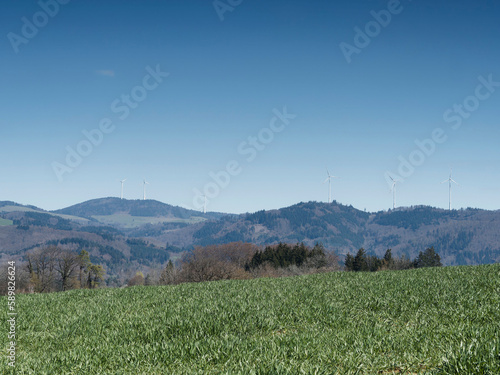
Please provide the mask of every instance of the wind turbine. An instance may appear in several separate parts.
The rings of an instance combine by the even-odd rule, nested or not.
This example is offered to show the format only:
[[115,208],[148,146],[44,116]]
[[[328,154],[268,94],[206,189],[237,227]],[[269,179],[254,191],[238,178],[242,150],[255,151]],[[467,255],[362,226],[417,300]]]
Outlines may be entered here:
[[206,214],[206,208],[207,200],[206,193],[204,196],[203,194],[204,200],[203,213]]
[[331,203],[331,179],[334,178],[338,178],[340,177],[330,175],[330,174],[327,168],[327,175],[328,177],[326,179],[323,183],[323,184],[327,182],[329,183],[329,188],[328,203]]
[[146,200],[146,185],[151,183],[147,182],[144,178],[143,183],[143,200]]
[[128,179],[122,179],[124,180],[120,180],[121,184],[121,194],[120,199],[123,199],[123,190],[124,182]]
[[450,182],[449,183],[449,209],[451,212],[451,198],[452,182],[460,186],[460,184],[456,182],[456,181],[452,179],[452,168],[450,168],[450,174],[448,179],[440,183]]
[[393,209],[395,209],[396,205],[396,184],[401,181],[397,180],[396,180],[390,176],[388,177],[393,181],[391,189],[393,194]]

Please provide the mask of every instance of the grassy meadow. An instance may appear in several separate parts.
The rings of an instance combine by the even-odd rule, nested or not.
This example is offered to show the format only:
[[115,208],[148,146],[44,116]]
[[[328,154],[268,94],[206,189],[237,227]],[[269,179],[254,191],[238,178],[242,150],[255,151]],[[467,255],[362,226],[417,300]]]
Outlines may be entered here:
[[195,217],[188,219],[169,218],[160,216],[158,217],[149,217],[133,216],[129,214],[115,214],[111,215],[102,216],[94,215],[93,218],[102,223],[106,225],[117,225],[128,229],[137,228],[149,224],[172,223],[180,223],[193,224],[204,221],[206,219],[199,217]]
[[[120,289],[78,290],[60,293],[17,296],[17,358],[15,372],[8,367],[5,354],[8,348],[7,331],[0,336],[3,351],[0,374],[302,374],[500,374],[500,264],[495,265],[451,267],[369,273],[351,273],[341,272],[275,279],[258,279],[243,281],[227,281],[159,287],[136,287]],[[7,329],[7,298],[2,296],[0,315]]]
[[13,221],[11,220],[0,218],[0,226],[9,226],[13,225]]

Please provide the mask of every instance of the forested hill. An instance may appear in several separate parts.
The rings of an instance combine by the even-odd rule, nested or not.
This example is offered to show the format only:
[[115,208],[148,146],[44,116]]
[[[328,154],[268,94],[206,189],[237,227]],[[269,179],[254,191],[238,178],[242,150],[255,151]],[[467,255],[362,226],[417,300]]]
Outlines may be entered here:
[[[422,206],[370,213],[334,202],[330,204],[314,202],[301,203],[281,209],[236,215],[200,212],[173,206],[152,200],[122,200],[118,198],[104,198],[89,201],[57,211],[47,212],[32,206],[24,206],[11,202],[0,202],[0,252],[21,254],[34,246],[47,244],[51,241],[78,243],[76,239],[93,242],[101,254],[121,253],[129,260],[137,239],[150,246],[146,252],[154,253],[154,259],[164,259],[160,249],[172,251],[188,250],[192,247],[241,241],[261,245],[274,244],[279,242],[294,243],[303,242],[310,247],[318,242],[342,256],[348,253],[354,253],[362,246],[368,254],[382,256],[389,247],[395,256],[404,255],[412,259],[428,247],[433,246],[440,255],[444,265],[482,264],[500,262],[500,211],[489,211],[474,209],[455,210],[451,211]],[[136,258],[141,261],[142,254]]]
[[445,265],[490,263],[500,261],[500,211],[490,211],[471,209],[449,211],[425,206],[412,207],[374,213],[366,213],[346,205],[308,202],[277,210],[264,211],[232,217],[224,217],[217,221],[207,221],[182,230],[161,235],[164,241],[169,241],[183,247],[187,244],[204,245],[241,241],[262,244],[285,242],[291,243],[302,242],[311,246],[318,241],[342,255],[356,252],[360,247],[364,247],[368,253],[382,256],[387,248],[392,248],[394,254],[414,258],[427,247],[434,246],[441,255]]
[[445,264],[451,264],[458,265],[491,263],[500,261],[500,211],[489,211],[474,209],[454,210],[450,211],[422,206],[374,214],[367,223],[364,247],[372,250],[379,255],[382,254],[383,248],[391,248],[399,254],[404,254],[410,257],[416,256],[418,250],[433,245],[439,252]]
[[127,214],[131,216],[150,217],[159,217],[183,219],[189,219],[195,217],[202,217],[206,219],[218,219],[225,214],[211,212],[204,214],[199,211],[192,210],[167,204],[154,200],[128,200],[111,197],[91,200],[62,209],[53,211],[55,213],[82,217],[90,219],[96,216],[108,216],[116,214]]
[[369,215],[350,206],[334,204],[325,204],[313,202],[295,204],[278,210],[264,211],[232,217],[223,218],[216,222],[208,222],[201,224],[193,234],[193,242],[200,245],[236,241],[245,241],[262,244],[281,242],[314,244],[316,242],[321,242],[327,246],[335,248],[355,248],[363,245],[364,239],[363,231]]
[[2,211],[1,208],[10,207],[15,207],[21,210],[26,210],[43,211],[43,210],[35,206],[29,205],[23,205],[15,202],[9,201],[0,201],[0,211]]

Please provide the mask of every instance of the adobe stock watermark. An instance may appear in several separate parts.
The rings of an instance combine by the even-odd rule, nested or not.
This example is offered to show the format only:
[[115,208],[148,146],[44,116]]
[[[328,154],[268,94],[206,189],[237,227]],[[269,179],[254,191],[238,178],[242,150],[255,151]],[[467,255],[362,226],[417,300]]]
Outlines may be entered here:
[[228,12],[233,12],[237,6],[242,5],[240,4],[244,1],[242,0],[214,0],[212,4],[220,20],[220,21],[224,21],[225,17],[224,14]]
[[[353,45],[342,41],[339,46],[347,62],[352,63],[352,54],[360,54],[364,48],[368,47],[373,39],[377,37],[381,32],[385,28],[390,24],[394,16],[400,14],[404,9],[404,8],[400,0],[389,0],[387,4],[387,8],[379,11],[371,10],[370,15],[374,18],[366,23],[363,29],[356,26],[354,29],[355,34],[353,40]],[[406,0],[410,2],[413,0]]]
[[16,300],[16,268],[15,261],[8,261],[8,274],[7,278],[8,284],[7,286],[8,292],[7,302],[8,310],[7,314],[9,319],[7,320],[9,327],[7,338],[7,344],[10,346],[7,350],[8,365],[15,368],[16,358],[16,348],[17,344],[16,331],[16,326],[17,322],[16,319],[17,315]]
[[[423,165],[427,158],[434,154],[437,148],[437,145],[445,143],[449,138],[446,130],[441,127],[437,127],[432,132],[430,137],[422,140],[416,139],[415,142],[416,147],[406,158],[401,155],[398,158],[399,162],[397,173],[389,171],[385,172],[384,176],[389,186],[393,186],[391,178],[398,179],[402,182],[413,174],[418,166]],[[500,86],[500,81],[494,81],[492,73],[486,78],[480,75],[478,78],[479,83],[476,87],[473,95],[469,95],[460,103],[456,103],[443,113],[443,119],[454,132],[462,126],[464,120],[468,119],[472,114],[480,108],[481,102],[490,98]]]
[[[243,156],[246,163],[250,163],[255,160],[259,153],[265,149],[274,139],[276,134],[282,132],[298,115],[288,113],[286,105],[282,110],[273,109],[274,115],[270,121],[268,126],[260,129],[256,136],[250,136],[244,141],[237,146],[237,152],[242,158]],[[194,196],[192,201],[195,209],[201,210],[209,201],[218,197],[221,192],[229,186],[232,178],[238,176],[243,170],[243,166],[237,159],[228,161],[225,168],[215,172],[212,171],[208,174],[211,180],[205,184],[202,190],[193,187]]]
[[24,44],[28,44],[38,33],[43,28],[48,24],[50,19],[56,17],[60,10],[60,6],[68,4],[71,0],[41,0],[37,3],[41,10],[35,12],[30,18],[24,17],[21,18],[22,26],[19,34],[12,32],[7,33],[7,37],[15,53],[19,53],[19,47]]
[[[73,172],[83,161],[85,157],[88,157],[93,151],[97,147],[103,142],[105,136],[113,132],[116,128],[115,122],[111,118],[105,117],[100,120],[98,126],[94,129],[82,131],[83,138],[75,147],[67,146],[64,162],[53,161],[51,164],[53,170],[59,182],[63,182],[65,174]],[[138,107],[148,96],[148,92],[155,90],[170,73],[161,71],[159,63],[154,69],[150,66],[145,67],[147,74],[143,77],[141,84],[133,87],[128,94],[124,94],[110,103],[110,111],[117,115],[118,119],[122,121],[128,118],[132,110]]]

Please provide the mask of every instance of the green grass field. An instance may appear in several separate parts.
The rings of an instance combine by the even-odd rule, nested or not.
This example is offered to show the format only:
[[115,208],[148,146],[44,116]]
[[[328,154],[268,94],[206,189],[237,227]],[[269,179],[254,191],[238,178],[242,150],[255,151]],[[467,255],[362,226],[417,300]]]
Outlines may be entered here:
[[11,220],[0,218],[0,226],[9,226],[13,225],[13,221]]
[[4,207],[0,207],[0,212],[32,212],[37,213],[48,214],[57,217],[74,221],[79,222],[82,224],[87,224],[90,220],[83,218],[69,215],[57,214],[52,213],[43,211],[35,210],[31,208],[27,207],[19,206],[2,206]]
[[[500,264],[481,266],[455,267],[371,273],[348,273],[342,272],[277,279],[258,279],[247,281],[229,281],[159,287],[137,287],[122,289],[84,290],[53,294],[17,296],[17,354],[16,371],[9,372],[5,355],[0,366],[0,372],[7,374],[288,374],[400,374],[404,373],[459,374],[500,374]],[[6,328],[7,299],[2,297],[0,315]],[[3,353],[7,352],[7,332],[1,334]]]
[[195,217],[188,219],[182,219],[162,217],[150,217],[132,216],[128,214],[115,214],[111,215],[99,216],[97,215],[92,217],[105,225],[117,225],[127,229],[136,228],[148,224],[173,223],[183,223],[192,224],[207,220],[200,217]]

